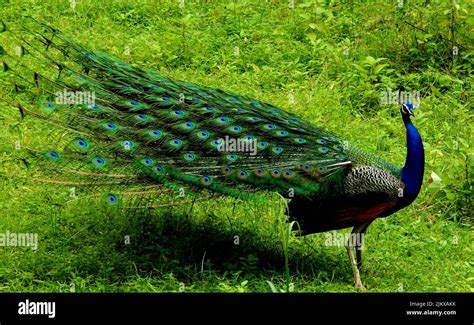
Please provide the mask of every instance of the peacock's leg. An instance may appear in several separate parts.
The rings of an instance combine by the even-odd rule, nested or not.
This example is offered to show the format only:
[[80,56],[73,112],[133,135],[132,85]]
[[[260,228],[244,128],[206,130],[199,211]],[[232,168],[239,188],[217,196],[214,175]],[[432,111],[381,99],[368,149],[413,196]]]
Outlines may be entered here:
[[362,268],[362,247],[358,245],[356,245],[355,249],[356,251],[356,255],[357,267],[360,271]]
[[364,224],[364,226],[360,232],[360,240],[357,240],[356,243],[356,254],[357,266],[359,270],[360,271],[362,267],[362,247],[364,243],[363,241],[364,235],[368,227],[371,223],[372,222],[367,222],[369,223]]
[[351,233],[351,235],[347,242],[346,247],[349,257],[353,273],[355,284],[355,288],[362,290],[365,290],[360,277],[360,272],[358,266],[359,257],[362,255],[358,254],[357,261],[354,253],[354,249],[358,246],[357,242],[360,237],[360,234],[367,228],[368,224],[363,224],[354,227]]

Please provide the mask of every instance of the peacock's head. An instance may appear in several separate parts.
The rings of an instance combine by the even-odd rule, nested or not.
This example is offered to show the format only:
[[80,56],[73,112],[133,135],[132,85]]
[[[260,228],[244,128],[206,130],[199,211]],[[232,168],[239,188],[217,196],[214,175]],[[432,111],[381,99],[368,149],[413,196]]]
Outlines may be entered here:
[[414,106],[411,102],[404,102],[401,107],[401,113],[402,115],[407,117],[411,116],[415,116],[414,111],[415,107]]

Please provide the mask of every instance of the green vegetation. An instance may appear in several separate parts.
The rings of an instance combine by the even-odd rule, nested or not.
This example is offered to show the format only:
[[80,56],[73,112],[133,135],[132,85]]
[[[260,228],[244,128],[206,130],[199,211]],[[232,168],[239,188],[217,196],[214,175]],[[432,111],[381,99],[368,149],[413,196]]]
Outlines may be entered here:
[[[365,243],[362,279],[368,291],[399,292],[474,291],[473,203],[473,113],[472,108],[474,7],[471,1],[407,1],[399,8],[397,1],[293,1],[213,1],[118,1],[78,0],[75,7],[67,0],[0,0],[0,19],[8,24],[21,25],[21,17],[31,15],[60,29],[69,38],[94,50],[105,50],[135,65],[150,67],[167,76],[251,96],[278,106],[339,134],[358,146],[398,165],[403,164],[405,153],[405,133],[397,105],[380,105],[381,93],[390,89],[417,92],[422,96],[414,121],[424,140],[426,153],[425,182],[419,197],[412,205],[388,218],[375,221],[369,228]],[[0,247],[0,291],[153,292],[175,291],[198,292],[340,292],[353,291],[351,270],[345,248],[326,245],[327,233],[296,237],[284,222],[284,202],[276,195],[262,193],[262,198],[248,202],[224,198],[188,205],[153,209],[110,209],[78,188],[76,197],[70,197],[70,188],[38,183],[28,179],[24,162],[18,160],[15,145],[47,144],[49,131],[41,122],[30,117],[22,122],[15,102],[0,101],[0,232],[38,233],[39,245],[36,251],[26,247]],[[0,80],[0,99],[12,92]]]

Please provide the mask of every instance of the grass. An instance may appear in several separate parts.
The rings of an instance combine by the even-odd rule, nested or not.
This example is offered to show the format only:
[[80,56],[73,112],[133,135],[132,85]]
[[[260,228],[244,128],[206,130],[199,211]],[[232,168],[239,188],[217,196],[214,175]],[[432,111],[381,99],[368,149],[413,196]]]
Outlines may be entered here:
[[[393,82],[412,83],[425,91],[423,80],[433,81],[438,92],[425,93],[414,122],[424,138],[427,159],[425,181],[434,172],[442,177],[441,183],[425,183],[418,199],[409,207],[388,218],[375,221],[367,232],[362,279],[369,292],[469,292],[474,290],[474,246],[469,204],[460,207],[463,187],[472,183],[472,111],[468,107],[472,77],[441,65],[434,70],[423,62],[430,52],[404,57],[408,40],[418,31],[403,29],[397,33],[379,24],[394,26],[398,21],[419,14],[421,21],[429,21],[426,12],[412,8],[403,14],[384,2],[376,2],[366,10],[365,5],[352,2],[339,10],[318,2],[298,2],[292,10],[286,1],[257,2],[245,1],[226,2],[186,1],[184,9],[175,1],[154,2],[142,0],[131,3],[115,0],[106,4],[90,0],[78,1],[74,11],[67,1],[2,1],[2,20],[13,22],[20,14],[39,17],[59,28],[72,39],[92,49],[104,49],[134,64],[151,67],[170,77],[245,94],[276,105],[337,133],[359,146],[399,165],[403,164],[405,152],[404,130],[396,106],[382,106],[369,110],[360,109],[359,102],[370,103],[370,93],[380,84],[389,85]],[[326,233],[297,238],[281,225],[284,209],[277,195],[263,194],[261,200],[245,202],[227,198],[186,206],[156,210],[110,209],[102,206],[79,188],[77,200],[70,197],[69,188],[40,184],[17,176],[25,176],[24,166],[16,158],[15,143],[46,145],[48,130],[40,121],[29,119],[21,123],[17,109],[0,101],[0,172],[7,177],[0,177],[0,231],[39,233],[39,245],[36,251],[26,247],[0,247],[0,292],[263,292],[280,291],[311,292],[352,292],[352,273],[344,247],[326,246]],[[401,76],[385,71],[382,76],[358,74],[355,64],[363,67],[363,60],[368,56],[384,57]],[[9,93],[8,88],[1,86],[0,98]],[[342,54],[345,46],[351,48],[349,57]]]

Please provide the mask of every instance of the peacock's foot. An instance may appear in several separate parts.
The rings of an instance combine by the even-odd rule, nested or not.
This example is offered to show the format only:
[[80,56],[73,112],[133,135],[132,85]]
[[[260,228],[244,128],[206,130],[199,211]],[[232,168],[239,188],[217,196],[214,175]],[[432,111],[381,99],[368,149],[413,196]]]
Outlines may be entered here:
[[362,291],[366,291],[366,289],[362,283],[360,279],[358,279],[357,281],[356,279],[355,287],[357,290]]

